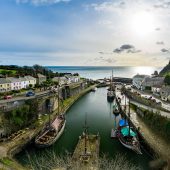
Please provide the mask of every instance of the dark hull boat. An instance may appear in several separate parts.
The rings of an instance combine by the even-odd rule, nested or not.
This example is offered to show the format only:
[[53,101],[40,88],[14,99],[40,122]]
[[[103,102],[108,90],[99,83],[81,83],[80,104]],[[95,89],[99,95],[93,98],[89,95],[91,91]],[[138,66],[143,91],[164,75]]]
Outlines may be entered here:
[[35,139],[35,145],[40,148],[43,148],[48,147],[55,143],[60,137],[63,133],[65,128],[66,121],[63,115],[58,115],[60,116],[57,116],[55,120],[40,133]]
[[132,150],[139,154],[142,154],[140,147],[140,145],[137,134],[132,127],[129,126],[127,122],[123,119],[121,121],[120,119],[119,125],[116,132],[117,132],[117,136],[121,144],[127,148]]
[[116,117],[117,116],[120,114],[120,111],[117,104],[116,105],[116,100],[115,103],[113,106],[113,113]]
[[113,102],[114,98],[115,98],[115,94],[114,91],[108,91],[107,94],[107,101],[109,102]]

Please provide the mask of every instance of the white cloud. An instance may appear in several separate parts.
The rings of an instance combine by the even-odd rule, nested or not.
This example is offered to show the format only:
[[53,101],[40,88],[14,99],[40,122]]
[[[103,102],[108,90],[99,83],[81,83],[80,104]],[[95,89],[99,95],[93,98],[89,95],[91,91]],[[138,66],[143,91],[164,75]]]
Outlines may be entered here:
[[47,5],[56,4],[62,2],[68,2],[72,0],[16,0],[17,3],[24,3],[22,4],[27,3],[29,3],[33,5],[39,6],[40,5]]

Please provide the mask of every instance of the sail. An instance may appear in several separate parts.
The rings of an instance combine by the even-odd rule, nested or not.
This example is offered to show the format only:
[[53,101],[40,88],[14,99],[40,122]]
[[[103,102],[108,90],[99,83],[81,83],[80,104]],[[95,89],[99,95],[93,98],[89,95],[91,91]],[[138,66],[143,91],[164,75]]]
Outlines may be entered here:
[[[129,136],[129,126],[125,126],[127,127],[123,127],[121,130],[121,134],[124,136]],[[135,137],[137,135],[131,128],[130,131],[130,136]]]
[[119,126],[123,127],[121,126],[127,126],[128,124],[128,123],[125,119],[121,119],[119,122]]
[[62,120],[58,118],[56,118],[52,124],[52,126],[57,132],[60,124],[61,124]]

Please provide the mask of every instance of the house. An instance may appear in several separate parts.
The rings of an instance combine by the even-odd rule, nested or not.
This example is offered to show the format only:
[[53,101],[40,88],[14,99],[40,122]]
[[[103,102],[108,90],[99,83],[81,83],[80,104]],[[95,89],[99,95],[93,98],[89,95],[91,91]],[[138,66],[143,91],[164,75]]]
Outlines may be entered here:
[[12,77],[7,77],[9,78],[5,78],[10,81],[11,86],[11,90],[18,90],[22,89],[21,82],[22,81],[18,78]]
[[37,84],[41,84],[47,80],[47,77],[44,75],[38,73],[37,76]]
[[132,85],[138,89],[142,90],[142,83],[145,79],[146,78],[151,76],[147,75],[140,75],[138,74],[134,76],[132,80]]
[[66,74],[65,77],[67,78],[67,82],[68,84],[72,83],[76,83],[80,81],[80,76],[75,76],[68,74]]
[[21,89],[25,89],[29,87],[29,81],[24,77],[19,77],[19,79],[21,82]]
[[161,85],[155,85],[151,87],[151,92],[152,90],[153,94],[160,94],[160,91],[162,87]]
[[68,82],[66,77],[55,77],[51,80],[54,82],[58,82],[59,81],[60,86],[63,85],[67,84]]
[[28,81],[28,86],[32,85],[30,86],[34,87],[36,84],[36,78],[35,78],[31,76],[27,76],[23,77]]
[[162,100],[166,101],[170,101],[170,86],[163,86],[160,91],[160,95]]
[[11,84],[10,80],[9,80],[5,78],[0,78],[0,92],[4,92],[12,90],[11,89]]
[[160,77],[156,76],[158,77],[148,77],[144,78],[143,82],[142,80],[141,89],[144,90],[152,90],[153,85],[155,87],[159,87],[163,86],[164,82],[164,77]]

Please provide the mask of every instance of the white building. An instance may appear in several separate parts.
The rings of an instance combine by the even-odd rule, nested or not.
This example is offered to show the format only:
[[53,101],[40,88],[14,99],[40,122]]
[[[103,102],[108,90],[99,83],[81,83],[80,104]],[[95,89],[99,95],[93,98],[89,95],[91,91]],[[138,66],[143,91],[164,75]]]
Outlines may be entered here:
[[65,77],[67,78],[68,84],[72,83],[76,83],[80,81],[80,77],[78,76],[74,76],[69,74],[67,75],[66,73]]
[[19,79],[21,82],[21,89],[25,89],[29,87],[29,81],[24,77],[19,77]]
[[166,101],[170,101],[170,86],[163,86],[160,91],[160,95],[162,100]]
[[68,84],[67,78],[65,77],[55,77],[51,80],[54,82],[58,82],[59,80],[59,85],[62,86],[60,85]]
[[145,79],[146,78],[151,76],[147,75],[140,75],[138,74],[134,76],[132,81],[132,85],[138,89],[142,90],[142,84]]
[[22,89],[21,82],[21,80],[19,78],[11,77],[6,78],[10,81],[11,85],[11,90],[18,90]]
[[[164,83],[164,77],[148,77],[144,78],[144,79],[141,85],[141,89],[144,90],[148,89],[152,90],[152,87],[158,87],[162,87]],[[154,90],[161,90],[157,88],[156,89],[154,88]]]
[[27,86],[32,85],[33,88],[36,84],[36,78],[35,78],[31,76],[25,76],[24,78],[28,81],[29,85]]

